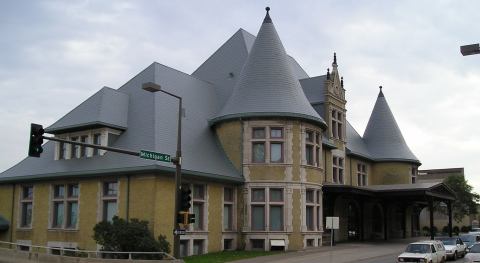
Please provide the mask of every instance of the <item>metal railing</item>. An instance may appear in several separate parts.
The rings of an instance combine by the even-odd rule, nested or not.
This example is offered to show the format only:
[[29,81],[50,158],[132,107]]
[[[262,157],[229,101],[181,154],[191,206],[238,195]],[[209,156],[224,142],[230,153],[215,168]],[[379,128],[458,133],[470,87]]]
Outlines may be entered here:
[[[18,251],[23,251],[33,253],[44,253],[54,255],[73,257],[95,258],[116,259],[139,259],[146,260],[150,259],[154,260],[163,259],[175,260],[174,257],[164,252],[128,252],[106,251],[92,251],[77,249],[54,247],[43,246],[33,245],[22,243],[15,243],[3,241],[0,241],[0,247],[4,245],[10,249]],[[148,258],[138,257],[141,255],[147,255],[152,258]],[[58,251],[58,254],[51,253]],[[28,250],[24,249],[28,247]]]

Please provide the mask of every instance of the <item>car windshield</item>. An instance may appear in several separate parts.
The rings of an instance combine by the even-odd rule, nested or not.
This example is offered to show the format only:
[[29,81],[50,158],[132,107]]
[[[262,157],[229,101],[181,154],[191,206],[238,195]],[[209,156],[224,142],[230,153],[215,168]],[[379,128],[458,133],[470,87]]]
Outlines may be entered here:
[[480,244],[476,244],[474,245],[470,248],[469,253],[480,253]]
[[463,242],[475,242],[475,236],[473,235],[463,235],[461,236],[460,237]]
[[426,244],[409,244],[406,249],[406,252],[413,253],[429,253],[430,251],[430,245]]
[[456,239],[450,238],[446,239],[438,239],[443,242],[444,245],[455,245],[456,243]]

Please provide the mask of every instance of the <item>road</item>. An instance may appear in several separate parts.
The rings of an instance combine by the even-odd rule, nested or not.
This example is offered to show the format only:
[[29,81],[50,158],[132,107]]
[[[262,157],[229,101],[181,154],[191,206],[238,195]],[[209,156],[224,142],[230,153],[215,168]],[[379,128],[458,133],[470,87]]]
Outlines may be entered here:
[[[362,263],[396,263],[396,259],[398,255],[399,254],[389,254],[391,255],[387,255],[371,258],[367,259],[358,261],[358,260],[351,261],[351,262]],[[456,262],[460,263],[465,261],[462,259],[458,259],[455,261],[450,260],[446,262],[448,263],[452,262],[450,263]]]
[[[333,248],[329,247],[322,247],[303,251],[283,253],[275,255],[235,261],[237,263],[349,263],[353,262],[368,263],[396,263],[397,256],[403,252],[407,244],[415,240],[402,240],[400,241],[396,241],[384,243],[353,243],[339,244]],[[464,262],[463,258],[456,261],[448,261],[448,263],[453,262]]]

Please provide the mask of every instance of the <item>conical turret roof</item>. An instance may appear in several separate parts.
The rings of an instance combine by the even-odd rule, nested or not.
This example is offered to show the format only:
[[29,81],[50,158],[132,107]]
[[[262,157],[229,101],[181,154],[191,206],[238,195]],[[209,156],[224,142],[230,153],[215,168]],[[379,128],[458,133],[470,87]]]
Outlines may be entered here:
[[376,161],[403,161],[419,163],[418,159],[411,151],[406,143],[391,111],[380,86],[380,91],[371,115],[364,134],[363,138],[367,145],[369,152]]
[[301,119],[316,123],[324,128],[326,125],[324,121],[313,108],[304,94],[299,82],[292,69],[287,55],[270,17],[267,10],[267,14],[264,20],[240,75],[231,95],[221,110],[210,121],[212,125],[222,121],[239,118],[258,117],[288,117]]

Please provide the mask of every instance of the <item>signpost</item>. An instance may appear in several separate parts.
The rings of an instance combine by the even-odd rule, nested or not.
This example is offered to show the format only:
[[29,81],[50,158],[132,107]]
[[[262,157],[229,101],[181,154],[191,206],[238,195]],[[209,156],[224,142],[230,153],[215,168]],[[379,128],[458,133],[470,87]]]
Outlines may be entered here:
[[143,150],[141,150],[139,154],[139,157],[145,159],[155,160],[158,161],[171,162],[171,157],[170,155],[161,153]]
[[333,246],[334,240],[334,231],[335,229],[339,229],[339,217],[326,217],[326,229],[331,229],[331,246]]

